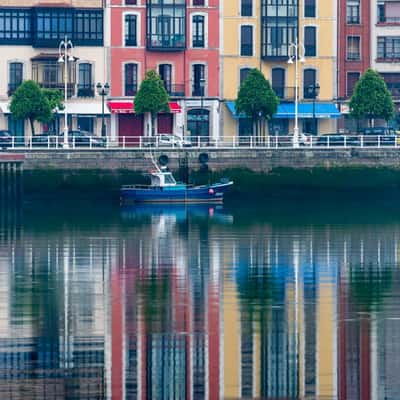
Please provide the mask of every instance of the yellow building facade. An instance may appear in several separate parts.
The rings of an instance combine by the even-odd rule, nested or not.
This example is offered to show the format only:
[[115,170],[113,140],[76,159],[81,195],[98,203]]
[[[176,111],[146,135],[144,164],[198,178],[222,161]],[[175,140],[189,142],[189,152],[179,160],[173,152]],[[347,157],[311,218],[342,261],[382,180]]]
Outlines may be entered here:
[[[222,94],[224,104],[222,113],[223,115],[224,137],[251,135],[251,123],[235,113],[234,105],[241,82],[251,68],[258,68],[270,82],[280,100],[277,114],[269,123],[265,131],[271,135],[285,135],[293,133],[295,118],[295,84],[296,80],[295,63],[288,64],[289,57],[295,55],[296,50],[293,44],[299,41],[298,50],[305,58],[304,62],[298,61],[297,85],[298,89],[298,126],[300,132],[316,134],[336,133],[336,118],[340,117],[335,102],[336,95],[337,13],[337,0],[286,0],[282,3],[268,0],[248,0],[224,1],[222,16],[221,54]],[[315,97],[319,85],[319,94]]]

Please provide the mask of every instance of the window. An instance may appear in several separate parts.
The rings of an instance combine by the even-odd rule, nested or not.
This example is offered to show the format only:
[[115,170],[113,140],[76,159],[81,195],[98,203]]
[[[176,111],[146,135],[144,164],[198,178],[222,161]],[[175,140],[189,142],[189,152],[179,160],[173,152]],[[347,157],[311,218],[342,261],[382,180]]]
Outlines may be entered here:
[[310,86],[315,85],[316,81],[316,70],[312,69],[305,69],[304,71],[303,84],[303,95],[304,99],[311,99],[313,98],[313,94],[309,89]]
[[30,44],[31,40],[31,10],[6,9],[2,9],[0,12],[0,44],[14,43],[15,44]]
[[200,15],[194,15],[192,18],[192,46],[195,48],[204,48],[205,46],[205,17]]
[[103,45],[103,10],[76,10],[73,14],[74,25],[73,42],[76,45]]
[[205,4],[205,0],[193,0],[192,4],[194,5],[192,6],[204,6]]
[[304,5],[304,17],[311,18],[315,18],[316,16],[316,0],[305,0]]
[[360,22],[360,0],[347,0],[346,7],[346,18],[347,24],[359,24]]
[[77,118],[77,123],[78,129],[84,131],[93,133],[94,131],[94,117],[85,115],[78,115]]
[[317,135],[318,133],[318,123],[317,118],[306,118],[302,120],[302,131],[305,133],[313,135]]
[[10,97],[22,82],[23,78],[23,64],[20,62],[13,62],[9,64],[9,81],[8,90],[8,94]]
[[146,36],[147,44],[147,48],[151,50],[167,49],[176,50],[184,50],[186,47],[186,0],[147,0],[146,6],[147,18],[147,32]]
[[351,97],[353,93],[354,88],[357,82],[360,77],[360,72],[348,72],[347,75],[346,89],[346,93],[347,97]]
[[159,73],[160,77],[164,84],[166,91],[170,94],[172,90],[172,65],[168,64],[160,64],[159,67]]
[[400,73],[382,73],[379,75],[381,75],[385,82],[389,91],[391,92],[392,96],[398,99],[400,96]]
[[253,8],[252,4],[252,0],[241,0],[241,16],[252,16],[252,8]]
[[30,9],[6,9],[4,8],[0,10],[0,44],[9,44],[24,45],[29,44],[35,47],[41,47],[58,48],[60,41],[67,37],[76,45],[99,46],[103,45],[103,9],[97,9],[55,8],[45,7],[39,7]]
[[251,68],[241,68],[240,71],[240,85],[242,85],[242,84],[247,77],[251,70]]
[[137,0],[125,0],[125,4],[128,5],[137,5]]
[[400,58],[400,36],[392,36],[390,37],[378,37],[377,42],[377,59],[387,59],[391,60]]
[[190,133],[190,135],[193,139],[193,143],[197,142],[199,136],[206,138],[208,138],[209,134],[210,127],[209,120],[209,111],[205,109],[193,109],[188,111],[187,116],[187,128]]
[[360,60],[360,37],[358,36],[348,36],[347,39],[347,49],[346,56],[347,60]]
[[137,46],[137,16],[135,15],[127,14],[129,15],[125,15],[125,46]]
[[304,38],[305,56],[308,57],[312,57],[316,56],[316,27],[312,27],[308,26],[304,28]]
[[192,96],[204,96],[205,94],[205,66],[202,64],[194,64],[192,67],[192,80],[193,84],[192,91]]
[[285,96],[285,70],[282,68],[273,68],[272,71],[272,88],[277,96],[282,100]]
[[289,44],[295,42],[296,37],[298,37],[298,0],[266,0],[262,2],[261,11],[261,54],[262,58],[287,59],[289,54]]
[[78,97],[94,97],[94,86],[92,80],[92,65],[89,63],[80,63],[78,69],[78,94],[77,92]]
[[136,95],[138,86],[138,68],[137,64],[131,63],[127,64],[125,64],[124,79],[125,78],[124,84],[125,88],[124,92],[125,96],[132,96]]
[[251,26],[243,25],[245,26],[241,26],[241,42],[240,55],[243,56],[252,56],[253,54],[253,27]]

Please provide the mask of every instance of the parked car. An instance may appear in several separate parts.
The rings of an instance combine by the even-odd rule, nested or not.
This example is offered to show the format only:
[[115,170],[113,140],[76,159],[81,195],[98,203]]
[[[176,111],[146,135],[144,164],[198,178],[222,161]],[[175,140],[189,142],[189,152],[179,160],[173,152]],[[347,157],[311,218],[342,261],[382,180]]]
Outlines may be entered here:
[[153,137],[144,137],[143,140],[143,145],[148,147],[150,146],[154,146],[158,145],[159,146],[182,147],[188,147],[192,146],[192,142],[186,139],[182,139],[182,138],[176,135],[170,134],[158,134],[157,136]]
[[319,136],[318,135],[316,144],[319,146],[326,146],[324,147],[333,146],[359,146],[360,144],[360,139],[358,136],[354,135],[332,134],[323,134]]
[[10,131],[6,130],[0,130],[0,146],[2,149],[6,149],[12,145],[12,141],[13,139],[11,134]]
[[372,128],[366,128],[362,131],[363,139],[363,145],[368,146],[378,146],[379,144],[383,146],[395,146],[397,137],[394,128],[384,127],[374,127]]
[[[83,146],[90,146],[99,147],[105,145],[105,139],[97,136],[90,132],[79,130],[70,130],[68,133],[68,141],[70,146],[76,145],[76,147]],[[64,132],[59,132],[59,145],[62,146],[63,142]]]
[[32,146],[53,147],[62,142],[62,140],[56,132],[50,131],[46,131],[48,132],[44,132],[37,134],[33,135],[31,140],[32,142]]
[[158,137],[158,142],[159,146],[163,146],[182,147],[188,147],[192,146],[192,144],[189,140],[183,139],[180,137],[176,135],[168,134],[159,134]]

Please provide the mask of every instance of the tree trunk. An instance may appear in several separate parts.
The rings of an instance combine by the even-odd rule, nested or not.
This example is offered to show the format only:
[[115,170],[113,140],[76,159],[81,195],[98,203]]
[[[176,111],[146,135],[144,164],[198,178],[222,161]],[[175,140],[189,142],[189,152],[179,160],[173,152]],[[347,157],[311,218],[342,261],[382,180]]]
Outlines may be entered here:
[[35,133],[34,124],[34,120],[33,118],[29,118],[30,125],[31,129],[31,136],[33,137]]
[[152,137],[155,137],[156,133],[155,130],[155,126],[156,114],[152,113],[151,114],[151,125]]

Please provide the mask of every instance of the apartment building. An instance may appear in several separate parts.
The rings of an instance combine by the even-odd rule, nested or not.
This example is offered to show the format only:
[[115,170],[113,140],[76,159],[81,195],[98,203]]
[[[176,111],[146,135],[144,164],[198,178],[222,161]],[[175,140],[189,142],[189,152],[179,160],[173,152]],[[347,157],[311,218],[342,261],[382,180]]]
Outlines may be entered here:
[[259,68],[270,82],[280,101],[277,113],[268,125],[269,133],[275,135],[285,135],[293,132],[295,117],[295,90],[296,82],[295,63],[288,64],[289,59],[297,53],[293,45],[298,41],[299,52],[297,85],[298,89],[298,118],[300,131],[315,134],[336,132],[336,119],[340,114],[336,106],[337,21],[336,0],[285,0],[278,2],[270,0],[243,0],[236,2],[225,2],[222,17],[222,29],[223,35],[221,48],[223,84],[222,95],[225,104],[223,117],[226,135],[248,136],[252,133],[251,120],[235,113],[234,103],[241,83],[246,77],[251,68]]
[[111,45],[110,49],[111,81],[111,95],[108,102],[111,112],[112,134],[117,138],[132,136],[151,136],[151,122],[149,116],[138,115],[134,113],[134,98],[147,70],[153,69],[158,72],[170,97],[170,113],[160,113],[157,119],[155,132],[160,133],[173,133],[180,136],[199,137],[219,137],[219,0],[111,0]]
[[[68,58],[67,89],[68,105],[66,109],[69,129],[80,129],[100,134],[102,108],[101,99],[96,93],[95,83],[105,81],[103,10],[101,0],[80,1],[74,0],[67,3],[60,0],[45,1],[17,0],[15,1],[2,1],[0,8],[0,43],[2,55],[0,62],[0,68],[2,79],[0,83],[0,127],[9,130],[22,141],[25,135],[31,135],[27,121],[13,119],[9,111],[10,97],[23,80],[32,79],[42,87],[59,89],[64,93],[65,88],[63,59],[60,59],[59,43],[66,38],[71,42],[73,47]],[[64,110],[57,113],[53,121],[48,124],[36,124],[37,131],[59,131],[63,130]]]

